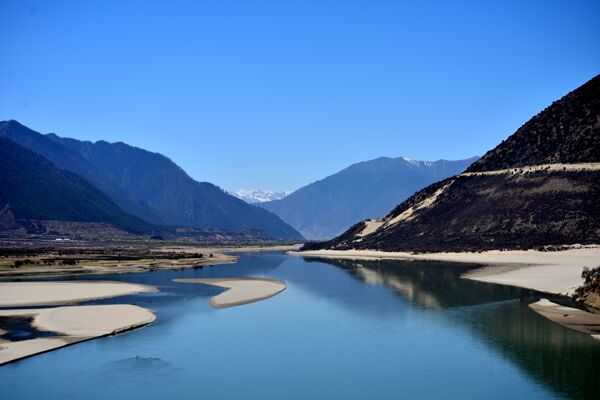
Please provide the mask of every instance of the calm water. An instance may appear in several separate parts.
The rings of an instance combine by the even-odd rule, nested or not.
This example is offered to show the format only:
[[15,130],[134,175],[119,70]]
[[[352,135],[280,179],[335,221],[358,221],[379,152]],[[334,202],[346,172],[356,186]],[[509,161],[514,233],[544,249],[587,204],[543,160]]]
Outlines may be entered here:
[[[237,264],[209,268],[94,277],[77,277],[81,279],[119,280],[159,285],[161,293],[122,297],[105,302],[129,302],[157,310],[158,322],[128,334],[90,341],[0,367],[0,399],[160,399],[192,399],[265,398],[288,399],[332,398],[354,399],[379,398],[511,399],[516,398],[600,398],[600,342],[549,322],[528,309],[518,298],[533,299],[534,292],[458,279],[458,275],[468,267],[453,264],[413,262],[305,260],[298,257],[273,253],[243,255]],[[280,278],[289,285],[282,294],[262,302],[221,310],[211,309],[208,298],[222,290],[209,286],[171,282],[173,278],[247,276]]]

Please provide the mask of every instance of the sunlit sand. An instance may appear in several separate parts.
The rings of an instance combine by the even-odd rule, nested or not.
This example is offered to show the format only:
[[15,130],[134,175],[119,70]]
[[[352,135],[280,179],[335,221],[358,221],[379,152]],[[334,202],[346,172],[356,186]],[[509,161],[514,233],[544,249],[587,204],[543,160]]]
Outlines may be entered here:
[[147,309],[132,305],[122,304],[118,305],[102,305],[62,307],[38,309],[10,310],[0,310],[0,317],[18,317],[29,318],[33,321],[30,323],[40,331],[57,332],[60,336],[43,337],[20,341],[0,341],[0,365],[20,359],[80,342],[100,337],[119,333],[149,324],[156,319],[155,315]]
[[286,286],[284,282],[278,280],[258,278],[199,278],[197,279],[175,279],[176,282],[195,283],[200,283],[227,288],[230,289],[211,298],[211,305],[217,308],[225,308],[254,302],[266,299],[276,295],[284,290]]
[[153,292],[158,291],[154,287],[138,284],[118,282],[112,282],[70,281],[68,282],[0,282],[0,307],[13,307],[36,306],[71,304],[83,301],[129,295],[138,293]]
[[552,302],[546,299],[542,299],[539,301],[528,306],[539,314],[554,322],[558,323],[570,329],[584,333],[589,334],[594,338],[600,340],[600,315],[589,313],[579,309],[563,306]]

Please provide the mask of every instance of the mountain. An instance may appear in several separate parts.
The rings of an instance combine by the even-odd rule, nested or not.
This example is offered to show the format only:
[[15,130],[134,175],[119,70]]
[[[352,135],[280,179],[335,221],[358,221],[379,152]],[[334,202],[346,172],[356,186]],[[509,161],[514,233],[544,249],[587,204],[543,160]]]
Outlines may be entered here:
[[243,231],[249,229],[258,229],[275,238],[289,240],[299,240],[303,237],[295,230],[275,215],[263,209],[248,204],[227,193],[211,183],[195,181],[182,169],[167,157],[122,143],[109,143],[104,141],[92,142],[59,137],[54,134],[43,135],[24,126],[15,121],[2,121],[0,125],[0,137],[6,137],[45,157],[58,167],[79,175],[97,187],[125,211],[154,224],[203,228],[217,228],[232,231]]
[[361,219],[376,218],[385,215],[398,203],[406,199],[416,191],[436,181],[453,175],[462,171],[478,158],[456,161],[417,161],[404,157],[393,158],[381,157],[376,159],[355,164],[335,174],[301,188],[283,199],[260,204],[260,206],[276,214],[303,234],[306,238],[316,240],[329,239],[341,233]]
[[270,201],[278,200],[282,199],[287,196],[291,192],[277,192],[266,190],[255,190],[241,189],[236,192],[232,194],[238,198],[243,200],[250,204],[262,203]]
[[11,219],[13,223],[17,220],[41,220],[108,223],[126,231],[134,233],[150,232],[152,227],[144,221],[123,211],[102,192],[80,177],[74,174],[56,167],[45,158],[5,138],[0,138],[0,208],[5,220]]
[[512,135],[468,168],[466,172],[436,183],[420,191],[398,206],[384,218],[360,222],[338,237],[328,242],[311,244],[304,249],[326,248],[333,249],[371,249],[387,251],[440,251],[532,248],[547,245],[600,244],[600,74],[554,103],[527,122]]

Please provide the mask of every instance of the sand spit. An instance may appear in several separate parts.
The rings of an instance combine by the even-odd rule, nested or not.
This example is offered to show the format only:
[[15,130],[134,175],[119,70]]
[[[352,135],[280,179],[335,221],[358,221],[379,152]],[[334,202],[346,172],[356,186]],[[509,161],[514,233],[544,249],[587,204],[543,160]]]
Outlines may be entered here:
[[104,281],[106,282],[94,281],[71,281],[67,282],[0,282],[0,307],[15,307],[38,306],[69,304],[85,301],[106,298],[149,292],[155,292],[158,290],[151,286],[129,283]]
[[529,307],[542,316],[567,328],[584,333],[589,334],[594,338],[600,340],[600,315],[593,314],[574,308],[559,305],[546,299],[542,299],[537,302],[530,304]]
[[20,341],[8,341],[0,340],[0,365],[73,344],[96,338],[120,333],[152,323],[156,318],[154,314],[145,308],[132,305],[120,304],[122,305],[103,305],[63,307],[39,309],[9,310],[0,310],[0,317],[20,317],[32,319],[32,325],[41,331],[47,331],[59,333],[61,336],[43,337]]
[[415,254],[400,252],[384,252],[372,250],[319,250],[288,253],[306,257],[344,258],[359,259],[388,259],[425,260],[470,263],[488,266],[465,274],[465,278],[486,282],[502,284],[527,288],[549,293],[567,295],[571,294],[575,288],[582,284],[581,273],[584,267],[594,267],[600,264],[600,246],[574,246],[566,250],[558,251],[517,250],[505,251],[498,250],[479,252],[435,253]]
[[286,286],[285,282],[279,280],[259,278],[199,278],[195,279],[175,279],[176,282],[195,283],[199,283],[217,286],[230,289],[211,298],[211,305],[216,308],[225,308],[255,302],[272,297],[285,290]]

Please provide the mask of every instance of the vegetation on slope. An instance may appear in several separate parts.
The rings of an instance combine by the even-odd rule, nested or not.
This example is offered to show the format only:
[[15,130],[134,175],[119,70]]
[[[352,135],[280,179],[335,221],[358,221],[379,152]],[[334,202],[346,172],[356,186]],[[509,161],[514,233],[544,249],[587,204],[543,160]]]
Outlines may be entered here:
[[498,146],[484,155],[480,160],[472,165],[467,171],[474,172],[514,168],[530,165],[557,163],[583,163],[600,162],[600,74],[577,89],[568,94],[532,118]]
[[72,173],[58,168],[41,156],[30,151],[8,139],[0,138],[0,193],[4,203],[9,203],[13,215],[19,219],[45,220],[91,222],[100,222],[109,223],[126,231],[136,233],[148,232],[152,228],[148,223],[123,211],[104,194],[82,178]]

